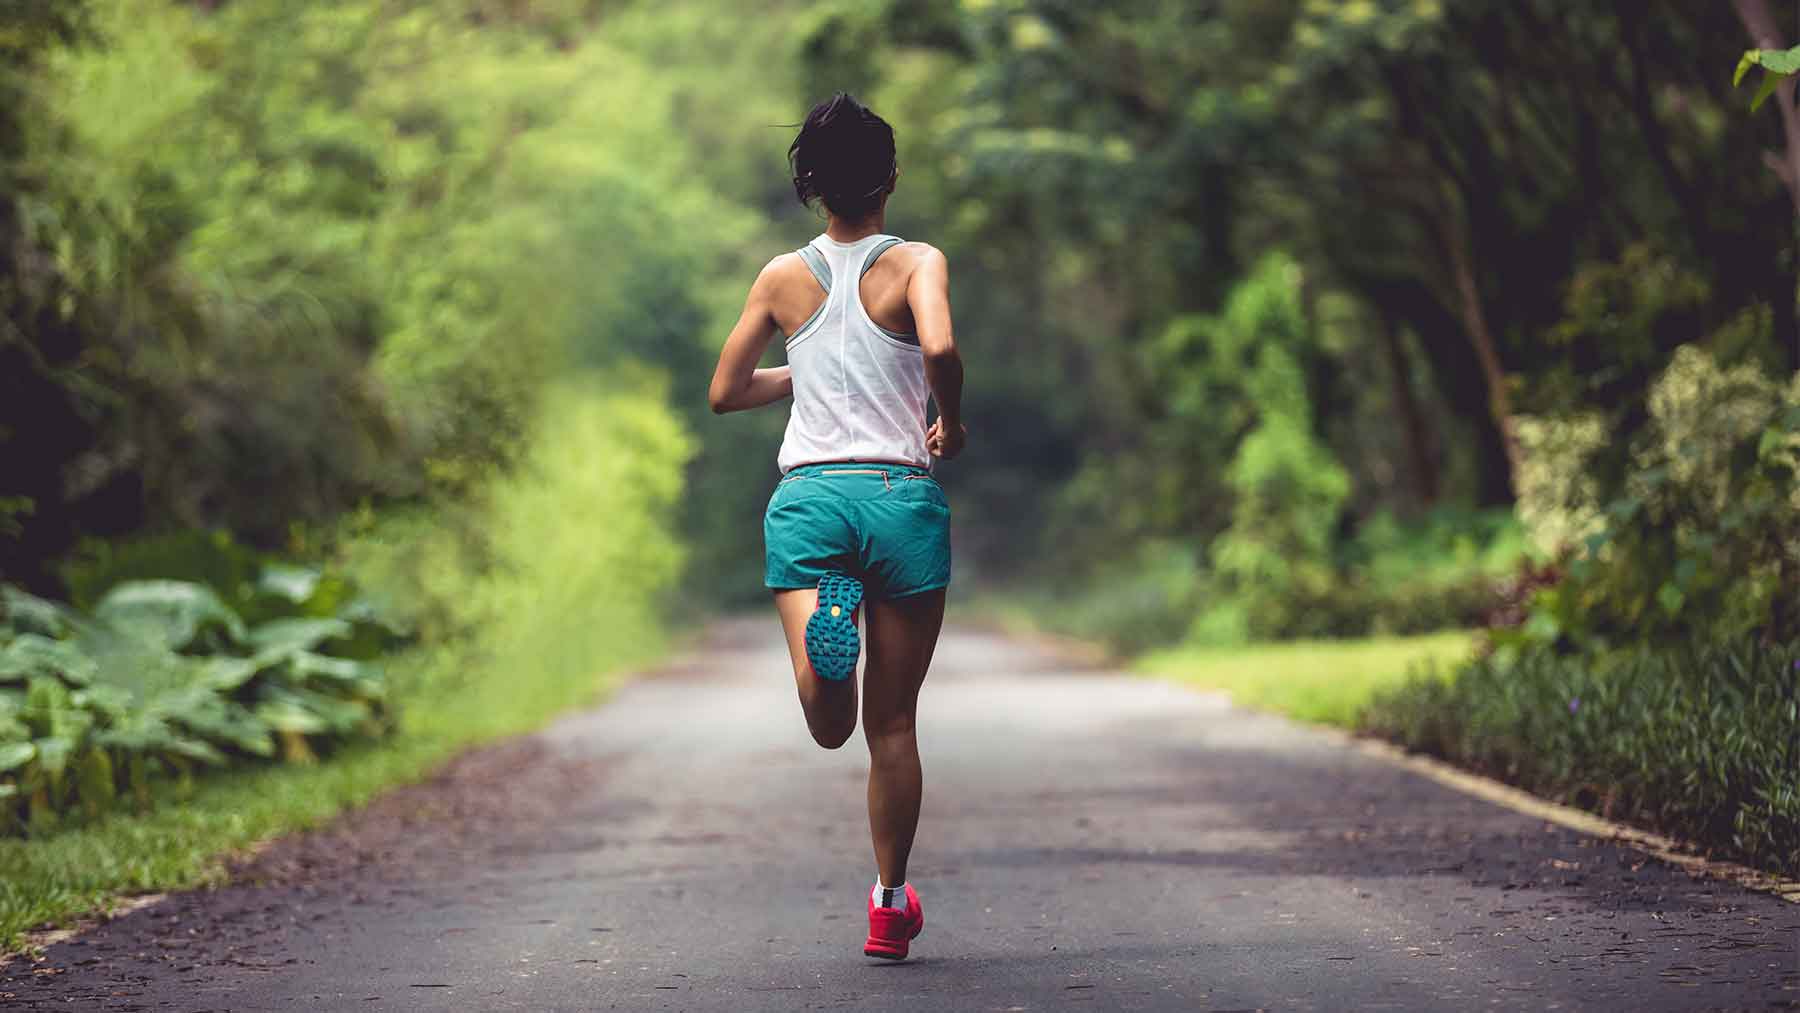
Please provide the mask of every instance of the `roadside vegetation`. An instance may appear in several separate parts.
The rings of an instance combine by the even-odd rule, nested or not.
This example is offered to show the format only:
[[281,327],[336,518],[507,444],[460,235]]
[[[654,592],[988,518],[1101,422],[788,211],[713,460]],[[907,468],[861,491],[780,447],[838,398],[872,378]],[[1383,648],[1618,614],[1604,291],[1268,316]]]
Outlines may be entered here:
[[1423,635],[1342,640],[1293,641],[1233,647],[1184,647],[1154,651],[1136,660],[1136,669],[1147,674],[1168,678],[1202,689],[1227,692],[1235,705],[1280,713],[1299,720],[1355,729],[1372,699],[1423,674],[1461,665],[1473,655],[1475,638],[1471,632],[1451,631]]
[[19,7],[1,15],[0,298],[0,585],[0,947],[125,894],[216,881],[230,852],[323,820],[483,739],[525,730],[594,695],[665,647],[662,606],[683,573],[686,469],[697,448],[676,384],[700,391],[701,337],[723,313],[713,287],[755,236],[759,218],[682,167],[700,138],[666,134],[649,115],[675,101],[673,83],[651,71],[665,26],[628,11],[597,26],[575,5],[448,20],[433,5],[118,2]]
[[1800,871],[1800,374],[1784,386],[1752,368],[1722,369],[1704,352],[1684,347],[1649,392],[1648,423],[1632,446],[1633,466],[1611,500],[1584,480],[1604,432],[1588,418],[1545,422],[1531,434],[1540,474],[1521,497],[1520,512],[1543,538],[1580,540],[1567,554],[1563,578],[1533,593],[1511,623],[1487,630],[1485,657],[1379,693],[1359,718],[1363,729],[1541,792],[1674,833],[1715,852],[1792,875]]
[[[184,653],[164,654],[161,640],[128,648],[169,659],[163,668],[106,656],[74,671],[88,678],[58,699],[75,704],[123,679],[143,679],[159,696],[119,699],[89,718],[83,709],[52,712],[71,745],[40,736],[33,762],[0,777],[19,786],[11,839],[0,838],[0,947],[12,947],[24,930],[102,906],[113,896],[215,883],[225,869],[220,858],[279,834],[313,826],[395,784],[421,777],[462,747],[536,727],[562,710],[591,701],[631,667],[654,659],[665,644],[655,607],[679,575],[683,554],[669,519],[679,492],[687,439],[654,392],[559,389],[550,392],[526,457],[453,510],[391,515],[347,536],[342,551],[365,594],[337,611],[384,616],[383,621],[269,619],[232,640],[219,595],[237,591],[280,612],[301,592],[314,609],[352,586],[347,576],[318,580],[309,571],[264,568],[260,584],[226,583],[217,595],[202,582],[147,585],[161,593],[144,603],[143,582],[116,584],[97,612],[139,619],[151,637],[197,628]],[[178,557],[219,579],[248,571],[251,553],[223,539],[207,538]],[[13,593],[11,622],[43,623],[61,610]],[[34,675],[22,718],[35,732],[44,677]],[[107,562],[130,571],[169,547],[148,546]],[[372,659],[329,663],[302,642]],[[60,776],[45,770],[45,748],[69,756]],[[220,653],[198,654],[193,644],[211,635]],[[396,644],[390,625],[412,631],[405,646]]]
[[5,588],[5,627],[0,629],[0,679],[11,685],[0,704],[0,802],[12,803],[4,821],[12,832],[46,828],[71,811],[102,812],[125,790],[147,805],[152,773],[188,776],[195,768],[223,766],[256,758],[311,763],[317,744],[382,733],[387,718],[385,678],[369,663],[391,636],[352,602],[340,607],[316,571],[272,570],[260,574],[248,601],[267,617],[252,625],[209,586],[167,578],[113,584],[89,615]]

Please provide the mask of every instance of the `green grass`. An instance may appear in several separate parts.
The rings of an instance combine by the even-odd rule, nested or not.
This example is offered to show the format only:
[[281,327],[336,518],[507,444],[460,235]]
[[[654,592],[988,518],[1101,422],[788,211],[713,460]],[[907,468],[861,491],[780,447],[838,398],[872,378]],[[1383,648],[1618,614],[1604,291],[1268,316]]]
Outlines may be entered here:
[[1233,648],[1177,648],[1151,653],[1136,661],[1138,671],[1177,680],[1195,687],[1229,692],[1235,703],[1250,708],[1277,712],[1300,720],[1352,728],[1360,711],[1377,691],[1404,683],[1409,673],[1426,662],[1445,668],[1470,656],[1472,634],[1460,631],[1413,636],[1253,645]]
[[36,838],[0,840],[0,948],[11,952],[21,943],[20,933],[39,925],[63,923],[79,914],[104,909],[120,895],[182,889],[219,881],[224,869],[222,856],[268,838],[321,823],[345,807],[361,804],[387,786],[416,779],[449,754],[449,742],[420,740],[402,744],[360,745],[318,766],[278,766],[203,779],[187,794],[170,785],[160,792],[148,814],[115,813],[90,824]]

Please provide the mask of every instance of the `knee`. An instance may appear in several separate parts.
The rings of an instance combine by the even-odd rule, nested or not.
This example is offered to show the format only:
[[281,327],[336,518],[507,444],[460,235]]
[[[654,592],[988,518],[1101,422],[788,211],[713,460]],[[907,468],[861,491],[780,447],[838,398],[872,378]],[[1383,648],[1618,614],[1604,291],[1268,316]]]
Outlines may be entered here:
[[914,748],[915,738],[915,727],[912,715],[906,714],[871,722],[865,716],[864,731],[871,753],[881,753],[893,751],[904,751]]
[[826,726],[809,723],[809,730],[818,745],[826,749],[833,750],[840,748],[847,742],[854,730],[854,723],[837,722]]

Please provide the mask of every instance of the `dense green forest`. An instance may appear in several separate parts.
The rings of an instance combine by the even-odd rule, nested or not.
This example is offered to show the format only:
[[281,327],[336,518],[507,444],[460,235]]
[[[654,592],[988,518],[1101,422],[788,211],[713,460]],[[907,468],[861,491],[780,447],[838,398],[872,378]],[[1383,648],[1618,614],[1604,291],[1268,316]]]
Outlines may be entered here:
[[[1016,559],[1052,545],[1080,571],[1109,559],[1137,572],[1192,565],[1167,577],[1214,633],[1354,632],[1358,615],[1322,619],[1345,629],[1304,630],[1305,617],[1358,610],[1347,595],[1395,596],[1407,581],[1439,578],[1425,562],[1465,535],[1483,549],[1504,535],[1479,513],[1535,494],[1553,473],[1591,478],[1597,498],[1620,487],[1649,421],[1646,394],[1679,345],[1702,347],[1723,366],[1751,363],[1780,379],[1800,367],[1794,320],[1794,196],[1764,159],[1788,143],[1774,109],[1754,117],[1721,70],[1751,38],[1729,5],[1567,6],[1541,3],[1144,3],[1123,4],[864,5],[839,10],[808,43],[814,80],[855,82],[897,113],[922,201],[898,200],[899,232],[936,229],[956,254],[963,325],[987,356],[987,458],[960,490],[1004,505]],[[1556,460],[1565,420],[1590,419],[1607,434],[1586,461]],[[1413,566],[1390,571],[1377,560],[1397,551]]]
[[[1792,5],[1760,0],[1569,5],[1545,0],[758,0],[330,0],[74,0],[0,7],[0,576],[14,587],[0,691],[23,814],[75,806],[61,771],[140,756],[171,770],[260,750],[171,717],[160,747],[104,738],[111,711],[52,728],[43,715],[92,696],[40,640],[76,652],[120,582],[175,578],[222,595],[211,652],[254,658],[257,576],[302,563],[347,590],[262,617],[383,625],[427,653],[473,643],[454,665],[575,678],[655,649],[659,602],[680,593],[729,607],[761,602],[759,526],[784,412],[713,418],[703,395],[717,349],[758,266],[822,227],[794,198],[782,154],[812,100],[850,89],[895,123],[901,156],[888,230],[946,250],[969,377],[970,453],[942,469],[956,515],[957,578],[1054,627],[1131,649],[1492,627],[1481,662],[1427,677],[1370,712],[1368,728],[1557,794],[1613,785],[1606,804],[1758,859],[1800,853],[1800,668],[1800,326],[1797,315],[1800,124],[1791,82],[1757,110],[1731,73],[1745,49],[1791,46]],[[321,715],[355,696],[292,651],[217,693],[283,732],[261,692],[313,693],[286,736],[327,736]],[[155,648],[183,693],[202,677],[199,625]],[[1650,749],[1692,758],[1698,780],[1633,767]],[[307,656],[358,655],[339,627],[317,626]],[[1541,730],[1581,686],[1580,725]],[[1522,761],[1546,740],[1563,743],[1554,761]],[[1719,730],[1720,714],[1749,714],[1736,737]],[[1691,705],[1715,722],[1664,725]]]

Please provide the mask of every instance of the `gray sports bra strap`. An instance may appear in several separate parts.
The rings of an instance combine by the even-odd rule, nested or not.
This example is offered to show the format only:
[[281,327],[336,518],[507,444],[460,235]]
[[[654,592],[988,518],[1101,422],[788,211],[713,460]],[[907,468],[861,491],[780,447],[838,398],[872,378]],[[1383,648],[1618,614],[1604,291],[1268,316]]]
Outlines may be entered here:
[[890,236],[883,239],[870,250],[859,272],[859,277],[866,274],[873,266],[876,261],[888,250],[902,242],[899,238]]
[[829,266],[822,253],[813,246],[809,244],[797,251],[799,255],[823,289],[829,294],[832,282]]
[[[888,236],[874,245],[866,257],[858,277],[866,274],[886,251],[903,242],[900,238]],[[916,346],[920,344],[916,334],[897,332],[875,324],[880,331],[891,339]]]

